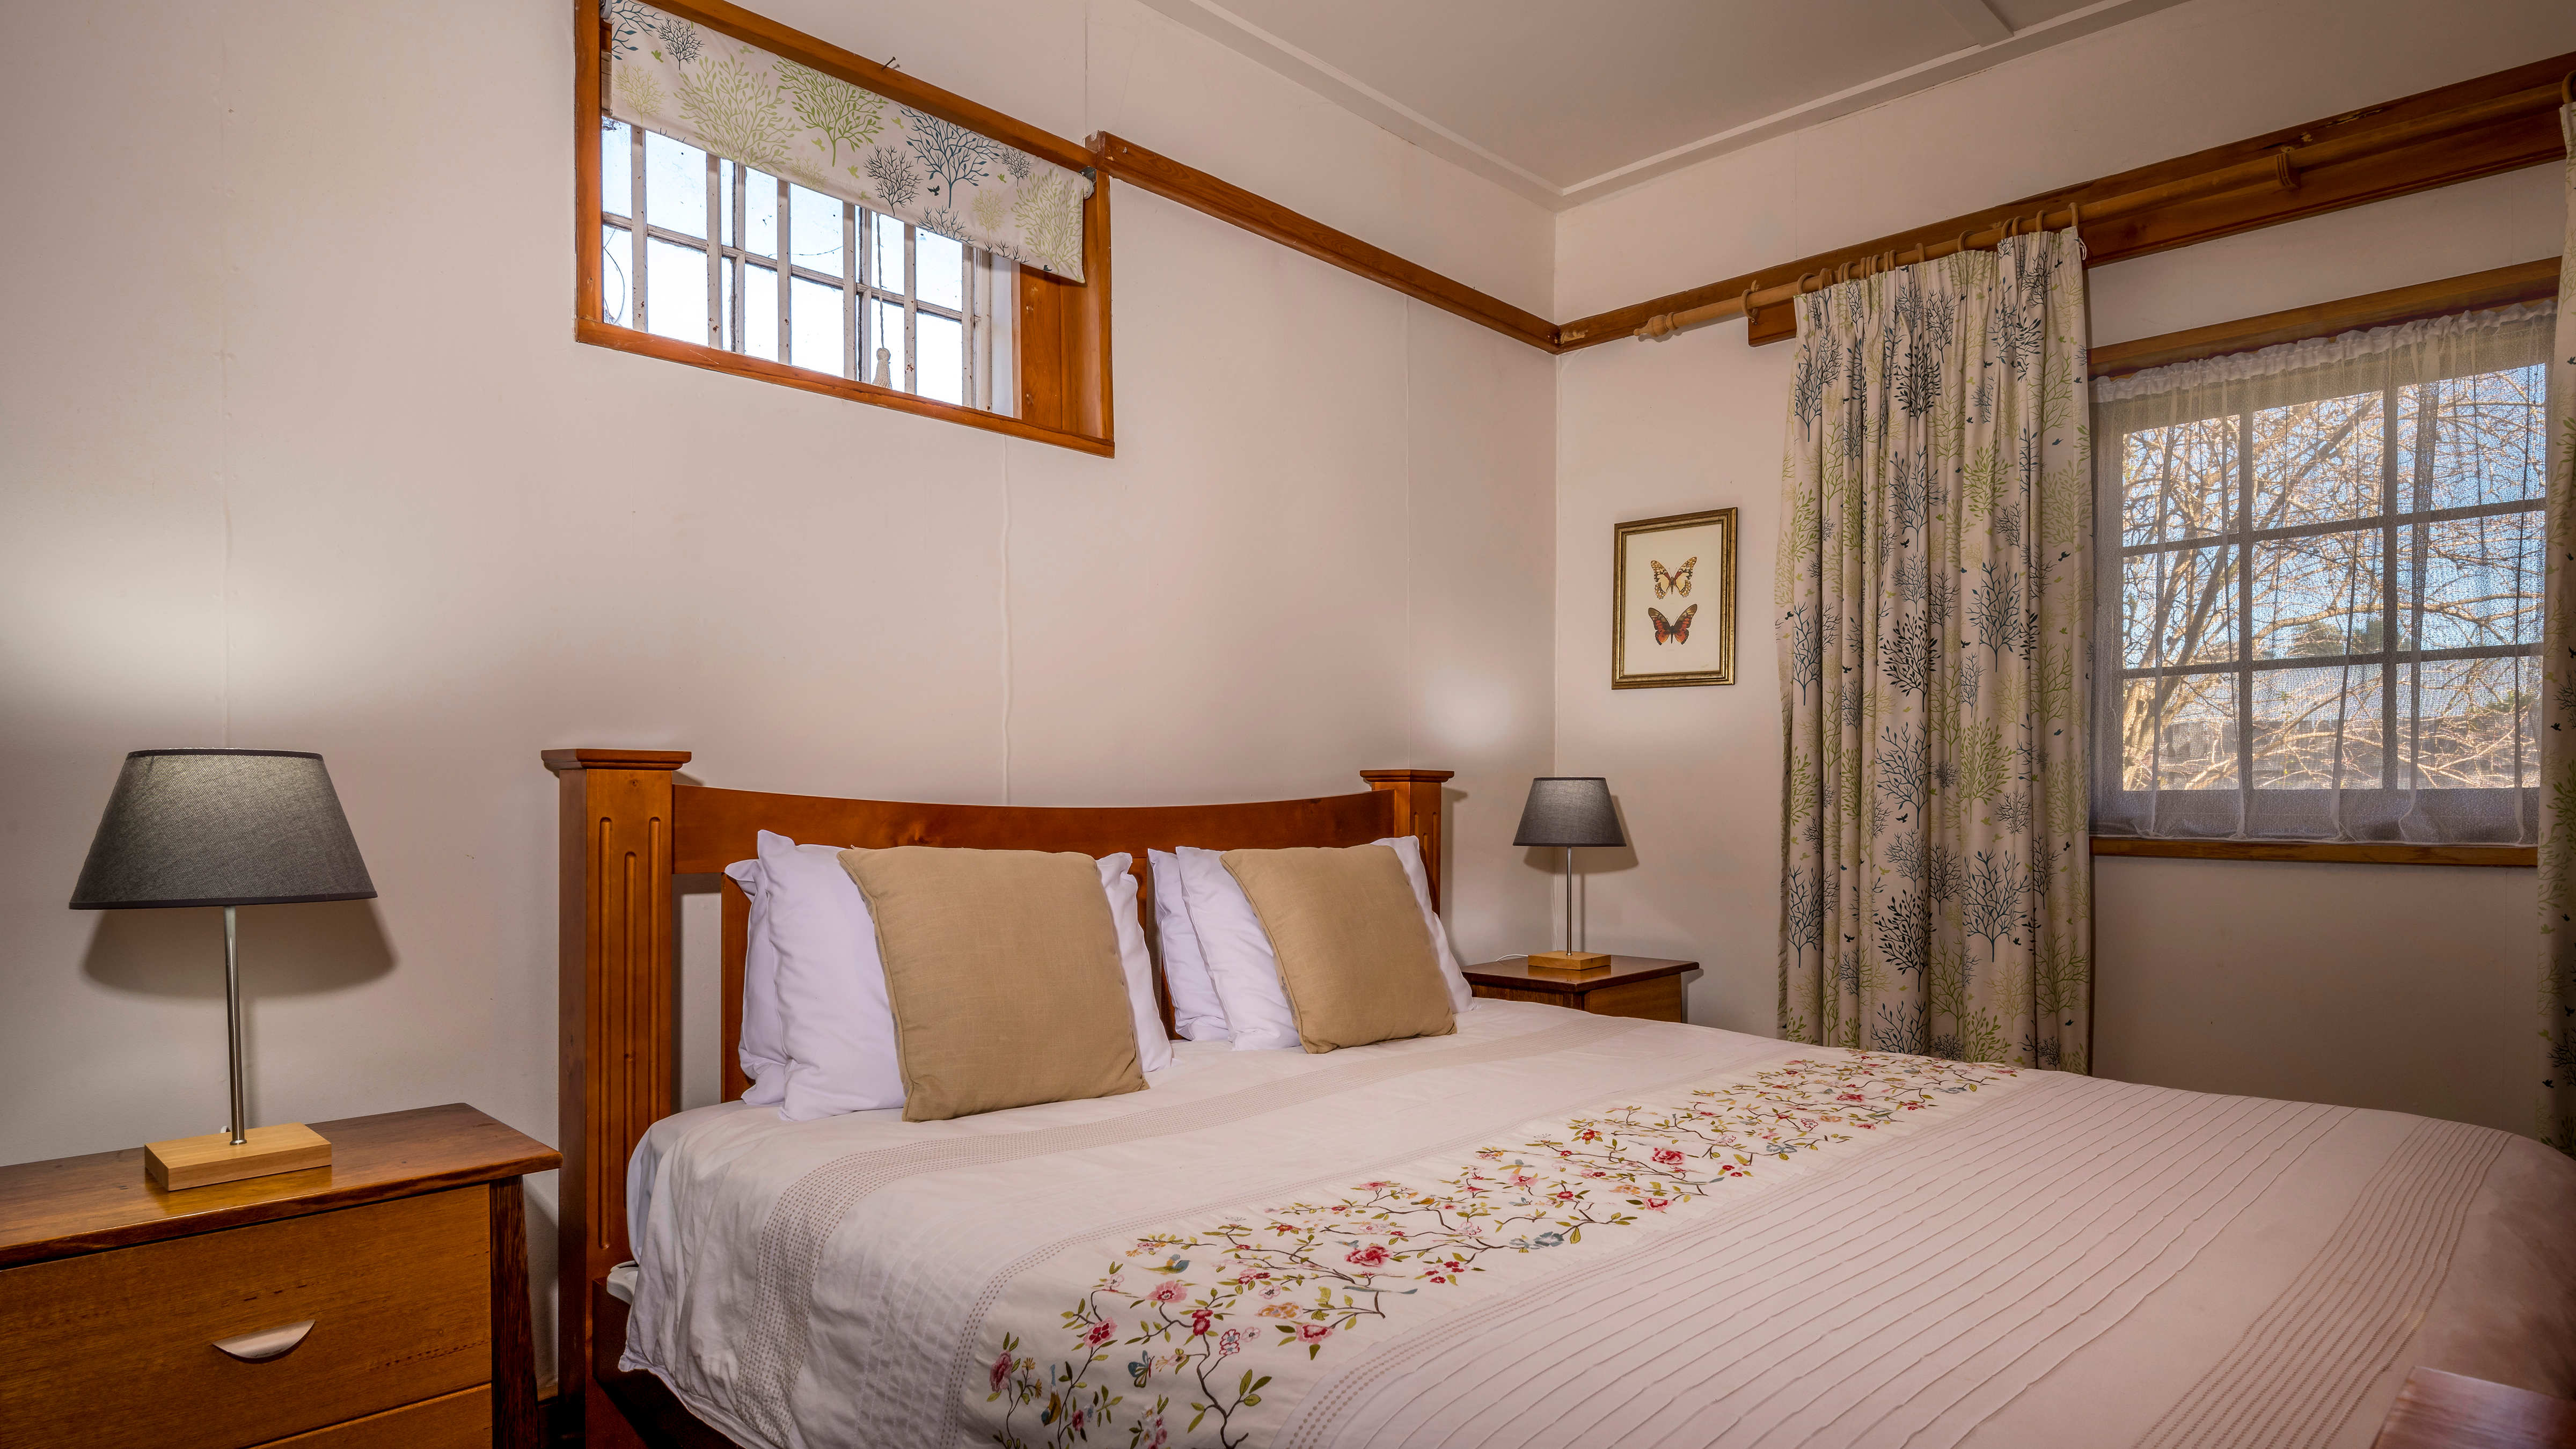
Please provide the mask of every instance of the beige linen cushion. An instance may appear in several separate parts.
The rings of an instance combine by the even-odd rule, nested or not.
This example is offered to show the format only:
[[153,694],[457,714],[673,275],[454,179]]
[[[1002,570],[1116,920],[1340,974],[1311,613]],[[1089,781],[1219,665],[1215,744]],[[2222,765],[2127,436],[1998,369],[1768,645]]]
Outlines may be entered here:
[[1220,857],[1253,906],[1276,954],[1281,981],[1305,1051],[1314,1053],[1402,1038],[1451,1034],[1455,1030],[1453,1005],[1421,910],[1396,851],[1382,844],[1351,847],[1229,851]]
[[865,896],[877,931],[906,1091],[905,1121],[942,1120],[1024,1105],[1116,1095],[1145,1088],[1115,930],[1095,861],[1079,853],[906,847],[844,850],[839,858]]

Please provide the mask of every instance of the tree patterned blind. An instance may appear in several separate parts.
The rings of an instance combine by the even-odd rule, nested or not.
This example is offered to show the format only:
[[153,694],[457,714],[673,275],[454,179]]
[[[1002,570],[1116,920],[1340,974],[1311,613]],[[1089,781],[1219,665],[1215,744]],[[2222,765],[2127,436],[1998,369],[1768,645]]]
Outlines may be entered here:
[[1083,281],[1083,213],[1094,179],[634,0],[601,0],[609,37],[609,112],[620,121],[692,143],[713,154],[1076,282]]

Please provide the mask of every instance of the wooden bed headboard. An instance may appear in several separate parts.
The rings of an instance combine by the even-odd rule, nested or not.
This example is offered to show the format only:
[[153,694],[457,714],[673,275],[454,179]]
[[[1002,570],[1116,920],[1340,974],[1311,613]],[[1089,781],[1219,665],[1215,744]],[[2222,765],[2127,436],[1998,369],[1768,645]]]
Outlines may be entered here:
[[[646,1128],[675,1109],[678,1064],[674,875],[710,874],[755,854],[755,833],[765,828],[804,842],[874,847],[909,844],[1131,854],[1148,937],[1154,931],[1147,849],[1343,846],[1406,833],[1419,839],[1435,907],[1440,894],[1444,770],[1362,770],[1369,791],[1314,799],[1184,806],[1068,808],[901,803],[726,790],[679,782],[675,773],[692,757],[685,751],[569,749],[542,752],[559,782],[560,861],[559,1216],[559,1381],[568,1393],[579,1376],[589,1424],[617,1417],[591,1374],[592,1285],[630,1256],[625,1213],[625,1169]],[[727,1101],[748,1086],[737,1061],[748,901],[729,880],[722,884],[722,1074]],[[1168,1028],[1171,1013],[1157,950],[1155,970]]]

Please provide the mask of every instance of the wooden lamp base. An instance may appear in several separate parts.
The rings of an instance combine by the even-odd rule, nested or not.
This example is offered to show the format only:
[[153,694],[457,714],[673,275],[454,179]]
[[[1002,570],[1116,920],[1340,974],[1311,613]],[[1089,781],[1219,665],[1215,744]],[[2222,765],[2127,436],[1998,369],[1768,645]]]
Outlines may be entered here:
[[330,1142],[301,1123],[292,1123],[248,1128],[243,1145],[233,1145],[229,1131],[152,1143],[145,1146],[147,1173],[152,1182],[167,1192],[330,1165],[332,1158]]
[[1531,952],[1526,958],[1531,969],[1569,973],[1606,969],[1613,963],[1609,954],[1565,951]]

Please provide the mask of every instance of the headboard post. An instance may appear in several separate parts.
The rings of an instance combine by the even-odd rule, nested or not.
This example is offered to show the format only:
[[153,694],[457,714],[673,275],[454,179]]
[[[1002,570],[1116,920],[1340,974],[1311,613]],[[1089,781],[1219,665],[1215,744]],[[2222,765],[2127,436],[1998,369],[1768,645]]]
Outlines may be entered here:
[[1411,834],[1418,838],[1434,910],[1439,908],[1442,894],[1443,784],[1454,776],[1452,771],[1405,769],[1401,770],[1366,770],[1359,773],[1376,790],[1394,795],[1394,834]]
[[559,777],[560,874],[559,1203],[559,1385],[582,1384],[587,1422],[603,1426],[618,1418],[590,1374],[590,1284],[628,1257],[624,1194],[625,1165],[646,1128],[672,1110],[675,1070],[672,915],[673,781],[688,752],[573,749],[544,751],[545,764]]

